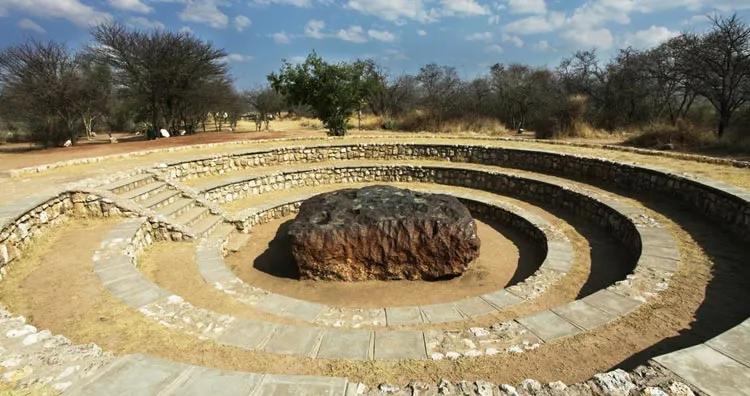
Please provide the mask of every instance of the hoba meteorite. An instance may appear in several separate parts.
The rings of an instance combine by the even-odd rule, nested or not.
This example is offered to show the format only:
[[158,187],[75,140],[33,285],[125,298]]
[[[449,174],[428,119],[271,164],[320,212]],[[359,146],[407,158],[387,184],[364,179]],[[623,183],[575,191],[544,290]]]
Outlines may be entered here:
[[455,197],[443,194],[429,194],[388,186],[379,185],[356,189],[345,189],[314,196],[303,202],[289,230],[292,253],[298,267],[301,279],[353,281],[375,280],[434,280],[461,275],[478,258],[480,247],[476,224],[467,208]]

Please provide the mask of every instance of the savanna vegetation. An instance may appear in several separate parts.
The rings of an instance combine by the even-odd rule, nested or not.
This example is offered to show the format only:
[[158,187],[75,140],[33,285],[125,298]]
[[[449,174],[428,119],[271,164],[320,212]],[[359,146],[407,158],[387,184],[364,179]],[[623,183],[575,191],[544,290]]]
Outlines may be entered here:
[[371,59],[329,63],[314,52],[298,65],[283,61],[278,71],[268,74],[266,85],[243,91],[236,90],[225,62],[226,52],[189,33],[159,30],[143,31],[112,22],[92,29],[92,44],[75,52],[59,42],[30,41],[0,50],[0,130],[26,130],[28,139],[50,147],[104,130],[167,129],[172,133],[190,133],[234,127],[243,114],[256,120],[256,129],[268,129],[271,118],[294,114],[318,118],[329,135],[344,135],[353,125],[354,114],[363,115],[361,128],[407,131],[501,133],[533,131],[538,138],[576,138],[624,136],[630,145],[663,148],[750,150],[750,28],[737,15],[713,17],[711,28],[704,32],[686,32],[651,49],[624,48],[610,59],[604,59],[594,50],[576,51],[554,67],[496,63],[481,75],[468,80],[460,78],[455,67],[431,63],[423,66],[415,73],[395,75]]

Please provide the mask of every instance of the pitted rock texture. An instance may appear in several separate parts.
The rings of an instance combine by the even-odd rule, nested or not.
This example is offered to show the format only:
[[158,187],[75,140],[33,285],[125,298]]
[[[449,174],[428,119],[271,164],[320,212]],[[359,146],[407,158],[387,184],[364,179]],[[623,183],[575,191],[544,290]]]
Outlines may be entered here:
[[357,189],[344,189],[315,196],[302,203],[298,215],[289,229],[292,251],[302,279],[353,281],[376,280],[432,280],[459,275],[466,271],[479,255],[480,245],[476,225],[467,208],[454,197],[448,195],[421,193],[389,186],[378,185]]

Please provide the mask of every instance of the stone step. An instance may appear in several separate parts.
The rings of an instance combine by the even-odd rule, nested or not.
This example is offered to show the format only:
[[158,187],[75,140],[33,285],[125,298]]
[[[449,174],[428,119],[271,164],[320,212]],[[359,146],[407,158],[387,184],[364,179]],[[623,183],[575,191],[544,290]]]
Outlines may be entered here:
[[156,211],[162,215],[175,218],[181,215],[187,211],[191,209],[196,206],[196,201],[189,198],[178,197],[174,202],[159,208]]
[[238,251],[246,245],[250,239],[250,233],[245,233],[233,232],[229,237],[229,241],[226,247],[228,251],[234,252]]
[[153,182],[142,186],[128,191],[119,195],[125,199],[130,199],[136,201],[140,201],[145,200],[166,190],[168,186],[165,182],[155,181]]
[[108,190],[116,194],[122,194],[133,189],[134,189],[153,182],[154,180],[154,175],[147,173],[142,173],[129,177],[118,180],[103,187],[103,189]]
[[215,239],[220,240],[225,240],[231,238],[231,234],[236,230],[235,226],[230,223],[222,223],[211,232],[210,236]]
[[142,205],[147,207],[153,210],[166,206],[174,202],[180,197],[181,191],[174,189],[170,188],[166,190],[143,201]]
[[193,230],[194,230],[196,235],[203,237],[208,235],[222,222],[223,218],[219,216],[211,214],[197,223],[192,226]]
[[201,206],[195,206],[182,214],[175,218],[175,221],[188,227],[191,227],[208,216],[210,215],[210,211],[205,207]]

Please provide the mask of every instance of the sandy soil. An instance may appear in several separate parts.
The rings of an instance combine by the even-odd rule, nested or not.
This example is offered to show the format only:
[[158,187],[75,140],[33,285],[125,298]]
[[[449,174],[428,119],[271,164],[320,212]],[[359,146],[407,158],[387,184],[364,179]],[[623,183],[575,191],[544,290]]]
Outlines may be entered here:
[[226,262],[241,279],[248,283],[276,293],[329,305],[356,308],[380,308],[390,306],[423,305],[453,301],[498,290],[511,283],[515,283],[527,277],[541,265],[544,256],[519,233],[492,222],[476,221],[481,244],[480,256],[476,263],[461,276],[448,280],[430,282],[426,281],[391,281],[335,282],[300,280],[290,248],[287,232],[293,215],[254,227],[248,244],[238,252],[227,256]]

